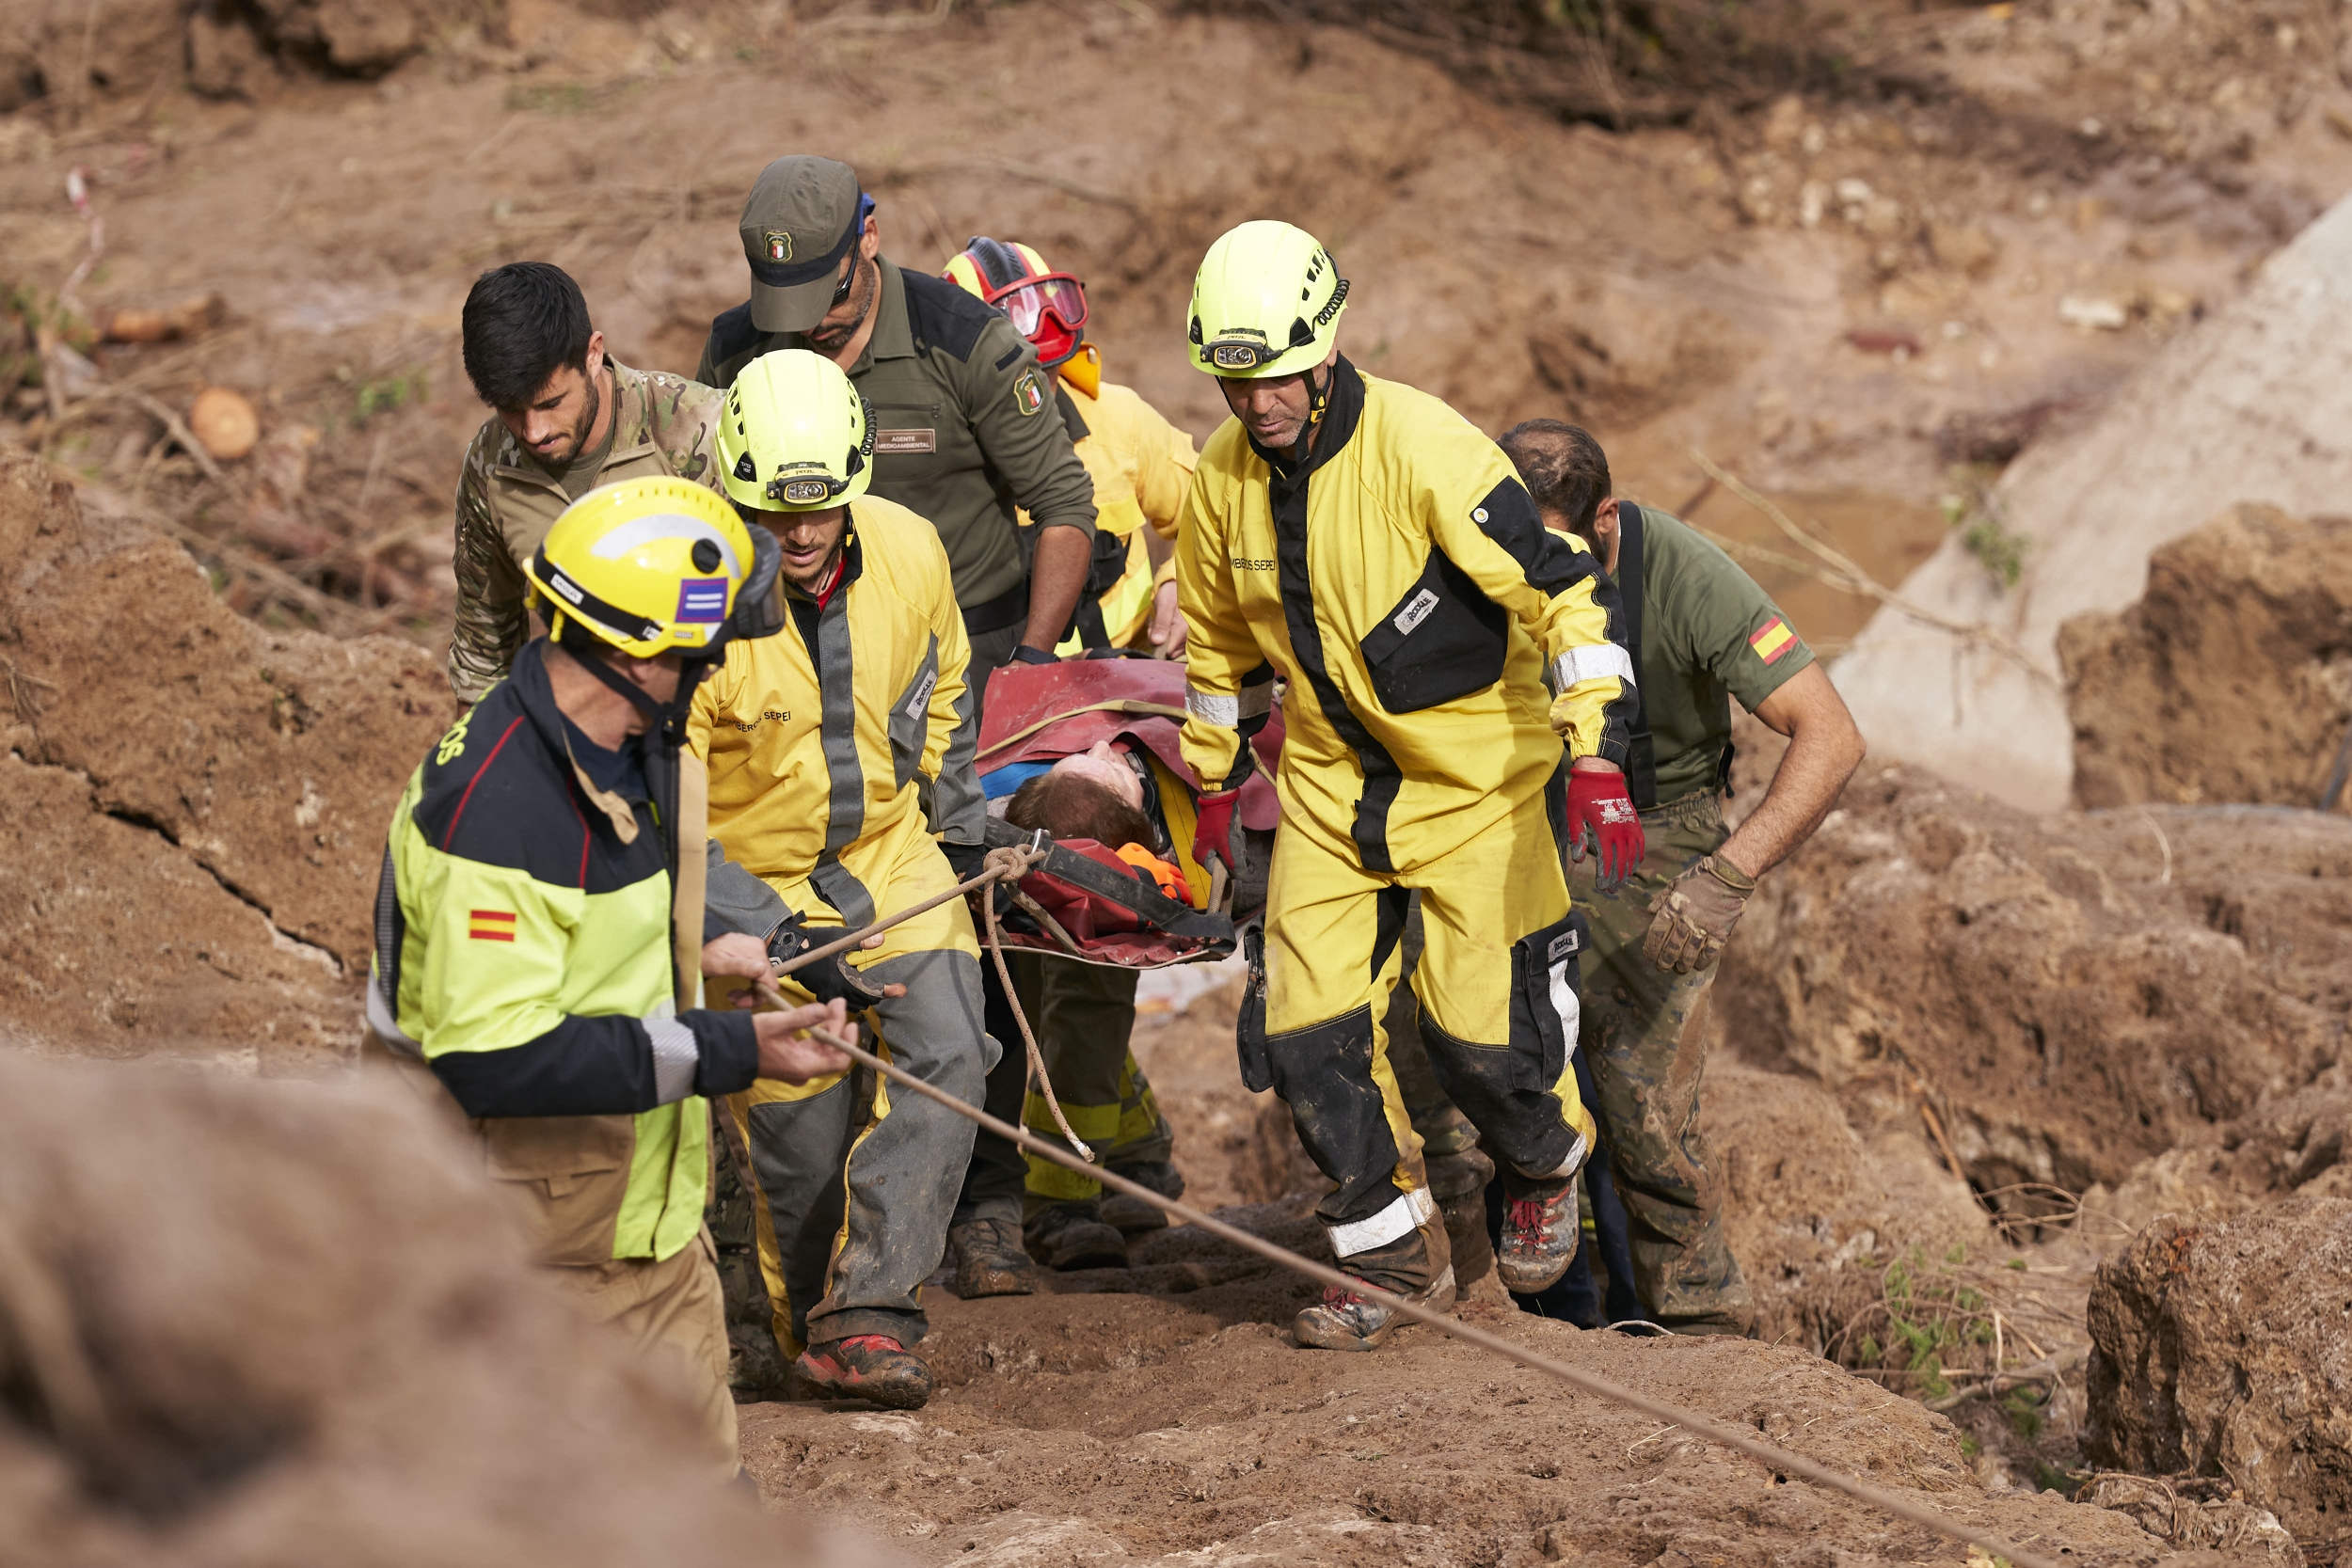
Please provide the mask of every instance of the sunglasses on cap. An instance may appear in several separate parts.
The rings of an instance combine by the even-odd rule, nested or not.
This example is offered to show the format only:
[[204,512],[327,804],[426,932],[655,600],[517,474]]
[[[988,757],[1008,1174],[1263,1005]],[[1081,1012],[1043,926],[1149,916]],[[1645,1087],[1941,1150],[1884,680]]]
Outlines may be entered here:
[[847,263],[832,296],[829,309],[836,308],[847,300],[858,275],[863,258],[860,247],[866,223],[875,209],[873,197],[862,193],[850,229]]

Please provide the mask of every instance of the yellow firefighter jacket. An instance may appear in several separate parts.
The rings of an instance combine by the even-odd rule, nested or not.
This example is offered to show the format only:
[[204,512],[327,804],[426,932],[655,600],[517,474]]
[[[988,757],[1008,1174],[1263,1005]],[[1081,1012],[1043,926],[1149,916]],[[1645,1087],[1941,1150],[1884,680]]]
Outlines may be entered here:
[[851,504],[841,579],[824,603],[787,586],[791,625],[775,637],[731,644],[724,665],[699,687],[689,722],[689,744],[709,766],[709,827],[731,859],[772,886],[791,907],[822,918],[813,905],[829,905],[851,927],[890,911],[876,902],[900,865],[936,831],[955,844],[979,845],[984,841],[985,805],[972,768],[977,734],[967,679],[968,645],[945,549],[932,525],[902,506],[869,494]]
[[[1079,612],[1082,629],[1094,612],[1101,616],[1100,635],[1108,646],[1139,645],[1148,631],[1156,582],[1172,578],[1172,564],[1155,578],[1142,525],[1146,523],[1162,537],[1173,540],[1197,462],[1193,441],[1130,388],[1102,381],[1099,351],[1089,344],[1058,370],[1066,396],[1060,410],[1093,484],[1098,533],[1117,536],[1125,546],[1125,568],[1118,581]],[[1067,657],[1085,651],[1086,638],[1075,631],[1055,650]]]
[[1312,456],[1298,464],[1254,447],[1237,420],[1221,426],[1202,452],[1177,544],[1178,586],[1189,639],[1184,757],[1208,787],[1236,787],[1251,767],[1245,736],[1263,721],[1275,674],[1288,682],[1285,743],[1278,781],[1286,826],[1378,873],[1408,873],[1504,820],[1568,758],[1595,753],[1623,766],[1634,677],[1629,657],[1612,641],[1616,594],[1589,554],[1543,528],[1533,502],[1498,447],[1436,397],[1359,373],[1343,356],[1337,361]]

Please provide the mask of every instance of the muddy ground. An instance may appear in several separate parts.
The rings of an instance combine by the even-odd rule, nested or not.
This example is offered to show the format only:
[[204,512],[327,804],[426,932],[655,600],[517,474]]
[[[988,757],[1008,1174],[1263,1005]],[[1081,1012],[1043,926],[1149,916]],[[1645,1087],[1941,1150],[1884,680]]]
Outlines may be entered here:
[[[1994,577],[2010,550],[1982,485],[2019,449],[2075,418],[2352,182],[2352,104],[2325,8],[2069,0],[1937,11],[1869,4],[1818,17],[1804,71],[1759,67],[1689,112],[1564,122],[1522,74],[1385,32],[1113,0],[900,11],[780,6],[173,4],[35,0],[0,19],[0,646],[9,702],[0,777],[0,1039],[64,1055],[189,1058],[231,1075],[335,1076],[351,1062],[381,816],[449,708],[435,673],[450,605],[448,495],[479,409],[456,363],[456,308],[484,265],[541,257],[572,269],[623,360],[691,372],[707,318],[740,298],[739,192],[768,157],[805,149],[850,158],[881,198],[886,251],[933,267],[974,231],[1026,239],[1089,279],[1110,371],[1205,436],[1217,401],[1172,353],[1192,259],[1228,223],[1278,212],[1317,229],[1355,281],[1345,347],[1366,368],[1439,391],[1490,431],[1537,413],[1579,418],[1608,442],[1623,491],[1720,531],[1819,647],[1834,650],[1877,602],[1823,581],[1822,541],[1890,584],[1958,527]],[[1476,1282],[1466,1313],[2081,1560],[2145,1560],[2186,1536],[2157,1516],[2063,1502],[2094,1475],[2081,1441],[2091,1271],[2157,1212],[2231,1213],[2335,1178],[2344,995],[2329,971],[2340,875],[2258,900],[2229,887],[2226,807],[2029,821],[1906,775],[1875,775],[1756,914],[1725,970],[1708,1108],[1764,1343],[1633,1342],[1525,1318]],[[1279,1335],[1304,1289],[1183,1230],[1138,1245],[1139,1268],[1028,1301],[936,1302],[941,1397],[915,1418],[776,1403],[745,1408],[745,1458],[771,1508],[862,1523],[916,1561],[1811,1563],[1959,1560],[1958,1550],[1412,1329],[1376,1358],[1294,1353]],[[1226,997],[1138,1037],[1197,1199],[1301,1245],[1314,1183],[1279,1112],[1235,1082]],[[229,388],[260,411],[251,454],[213,462],[174,431],[203,388]],[[2252,1009],[2225,1008],[2167,968],[2159,937],[2181,942]],[[1700,465],[1699,452],[1788,509],[1788,531]],[[1742,733],[1741,798],[1755,800],[1773,747]],[[2002,968],[2003,929],[2066,961]],[[165,341],[115,341],[142,309],[176,322]],[[2333,1560],[2328,1519],[2296,1517],[2312,1561]],[[2284,838],[2265,842],[2275,892],[2299,874]],[[2099,1047],[2051,1061],[2053,1036]]]

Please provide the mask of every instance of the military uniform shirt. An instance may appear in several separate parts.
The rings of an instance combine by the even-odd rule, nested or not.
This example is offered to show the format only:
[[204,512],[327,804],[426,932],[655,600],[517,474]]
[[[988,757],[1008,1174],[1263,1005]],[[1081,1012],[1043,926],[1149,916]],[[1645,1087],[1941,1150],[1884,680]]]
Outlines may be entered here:
[[1638,676],[1654,743],[1658,800],[1662,803],[1712,787],[1731,730],[1728,698],[1735,697],[1751,712],[1816,657],[1760,585],[1714,543],[1668,514],[1644,506],[1642,637]]
[[471,704],[506,673],[513,658],[530,635],[527,583],[522,568],[567,505],[598,484],[654,475],[679,477],[719,489],[715,436],[723,400],[718,392],[671,374],[640,372],[612,359],[613,418],[603,451],[556,474],[534,460],[497,417],[485,421],[468,448],[455,500],[453,564],[457,594],[447,669],[452,689]]
[[[872,492],[930,520],[947,552],[958,604],[973,635],[1000,628],[1025,619],[1027,562],[1016,520],[1024,508],[1040,527],[1070,526],[1094,535],[1096,513],[1092,482],[1057,412],[1055,382],[1005,316],[945,279],[905,271],[883,259],[871,339],[848,375],[871,406],[878,431]],[[696,378],[724,388],[751,359],[778,349],[809,347],[801,333],[759,333],[745,304],[715,319]]]

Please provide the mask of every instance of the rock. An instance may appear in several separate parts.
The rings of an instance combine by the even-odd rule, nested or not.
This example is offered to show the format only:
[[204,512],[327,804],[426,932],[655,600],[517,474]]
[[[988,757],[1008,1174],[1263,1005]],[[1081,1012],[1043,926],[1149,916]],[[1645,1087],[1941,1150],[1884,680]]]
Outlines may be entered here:
[[2274,1513],[2295,1535],[2307,1539],[2334,1536],[2352,1496],[2352,1318],[2345,1307],[2352,1272],[2352,1198],[2298,1196],[2202,1227],[2159,1220],[2097,1271],[2087,1313],[2093,1347],[2088,1373],[2090,1410],[2084,1449],[2097,1463],[2153,1474],[2226,1475],[2253,1505]]
[[0,1415],[0,1557],[52,1568],[113,1568],[135,1563],[293,1568],[327,1560],[367,1568],[427,1562],[467,1568],[532,1561],[592,1568],[650,1562],[838,1561],[802,1524],[762,1516],[755,1497],[714,1484],[694,1449],[696,1415],[662,1363],[640,1356],[616,1331],[589,1323],[525,1263],[471,1146],[405,1085],[263,1085],[108,1065],[39,1063],[0,1053],[0,1245],[7,1259],[0,1358],[10,1370]]
[[2162,800],[2188,803],[2237,801],[2310,807],[2321,799],[2352,722],[2352,519],[2296,519],[2272,508],[2248,504],[2154,551],[2141,600],[2121,612],[2088,614],[2064,624],[2058,639],[2074,736],[2074,796],[2087,808]]
[[193,91],[203,97],[253,99],[262,95],[275,79],[275,65],[233,0],[214,0],[190,7],[184,23],[188,85]]
[[191,432],[214,458],[224,461],[238,460],[251,451],[260,436],[258,413],[244,396],[226,387],[208,387],[197,394],[186,419]]
[[1980,225],[1936,221],[1927,226],[1930,249],[1939,265],[1979,279],[1989,275],[2000,257],[2001,244]]
[[2352,201],[2339,204],[2265,263],[2241,297],[2176,334],[2080,429],[2029,448],[2001,479],[1996,498],[2007,527],[2026,543],[2025,576],[2013,589],[1996,589],[1957,532],[1900,585],[1904,598],[1964,624],[1986,623],[2024,649],[2025,665],[1883,607],[1836,665],[1836,681],[1877,755],[1919,762],[2021,805],[2052,810],[2069,800],[2074,746],[2056,646],[2060,624],[2089,610],[2120,610],[2139,595],[2149,553],[2242,501],[2260,501],[2303,516],[2340,510],[2352,488]]
[[1925,1085],[1973,1185],[2011,1208],[2044,1212],[2057,1200],[2020,1184],[2044,1183],[2073,1192],[2122,1182],[2138,1164],[2311,1083],[2334,1058],[2352,1004],[2352,924],[2343,920],[2338,879],[2352,875],[2352,819],[2209,809],[2035,816],[1899,766],[1860,774],[1813,841],[1763,882],[1725,955],[1712,1005],[1724,1034],[1752,1064],[1810,1071],[1833,1087],[1868,1078]]
[[2068,293],[2061,296],[2056,307],[2060,320],[2068,325],[2086,329],[2120,331],[2129,323],[2129,311],[2121,302],[2104,296]]
[[1774,101],[1764,116],[1759,131],[1764,145],[1772,150],[1786,152],[1799,144],[1806,120],[1805,105],[1801,98],[1793,94],[1787,94]]

